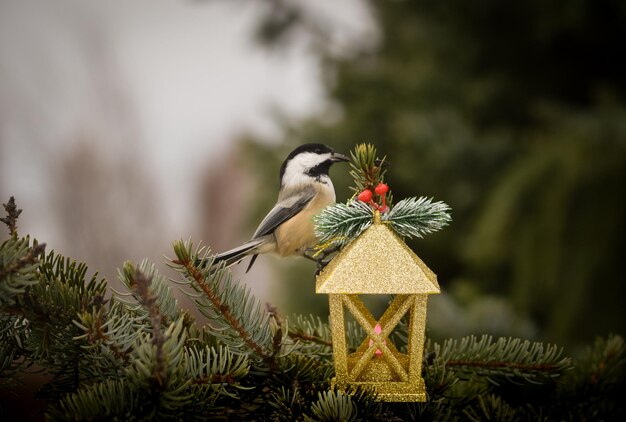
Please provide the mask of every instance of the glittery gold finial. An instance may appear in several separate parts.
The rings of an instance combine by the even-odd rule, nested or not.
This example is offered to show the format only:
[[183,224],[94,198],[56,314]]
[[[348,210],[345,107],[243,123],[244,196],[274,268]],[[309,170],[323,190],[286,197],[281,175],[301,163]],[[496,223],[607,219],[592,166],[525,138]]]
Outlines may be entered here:
[[380,224],[381,222],[381,215],[379,210],[375,210],[374,212],[374,216],[373,221],[374,219],[374,224]]

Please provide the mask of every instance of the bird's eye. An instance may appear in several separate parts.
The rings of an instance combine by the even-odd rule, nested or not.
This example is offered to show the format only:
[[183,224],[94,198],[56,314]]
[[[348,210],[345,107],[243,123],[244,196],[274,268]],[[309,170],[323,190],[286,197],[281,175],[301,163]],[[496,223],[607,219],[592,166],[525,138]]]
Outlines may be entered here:
[[320,148],[316,148],[318,149],[315,149],[315,153],[317,154],[321,154],[322,152]]

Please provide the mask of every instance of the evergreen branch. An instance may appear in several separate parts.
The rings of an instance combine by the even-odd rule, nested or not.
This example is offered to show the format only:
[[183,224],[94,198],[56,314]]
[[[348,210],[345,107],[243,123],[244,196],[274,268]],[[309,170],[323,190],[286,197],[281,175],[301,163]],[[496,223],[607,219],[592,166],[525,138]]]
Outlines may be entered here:
[[[35,245],[31,248],[29,248],[26,255],[13,261],[10,265],[0,268],[0,280],[4,279],[10,274],[15,273],[31,265],[35,264],[39,262],[39,256],[44,253],[45,249],[45,243]],[[26,239],[26,240],[28,244],[28,240]]]
[[[133,347],[123,347],[112,337],[111,332],[116,333],[116,329],[115,325],[131,325],[128,320],[129,314],[123,315],[119,315],[115,311],[116,307],[122,306],[118,303],[114,303],[112,311],[107,315],[109,320],[105,322],[104,307],[99,308],[91,313],[84,313],[79,316],[80,321],[73,321],[77,326],[85,332],[83,335],[75,337],[76,341],[85,337],[90,347],[101,345],[105,347],[111,352],[115,359],[119,359],[125,363],[128,363],[130,359],[130,351]],[[127,342],[128,345],[135,341],[136,336],[132,336],[132,342]],[[138,333],[136,329],[132,331]],[[97,353],[102,353],[99,349]]]
[[27,357],[28,353],[24,346],[28,335],[28,331],[29,321],[22,316],[8,315],[4,315],[0,314],[0,385],[2,384],[1,380],[13,376],[21,366],[25,363],[23,357]]
[[[223,329],[213,329],[214,334],[224,336],[230,336],[230,343],[237,348],[237,342],[232,340],[239,339],[271,368],[275,367],[274,355],[267,351],[273,338],[269,324],[269,314],[261,311],[259,303],[255,298],[250,296],[249,290],[233,284],[229,273],[224,277],[226,271],[222,268],[215,269],[210,262],[203,271],[194,266],[194,260],[190,251],[191,245],[187,246],[181,242],[176,242],[174,247],[178,260],[171,262],[177,270],[181,271],[193,282],[192,287],[202,292],[208,303],[203,302],[202,297],[193,297],[196,303],[204,314],[211,319],[224,321],[230,329],[234,330],[235,336]],[[263,346],[259,341],[260,339],[267,347]]]
[[304,401],[300,394],[300,390],[288,388],[281,386],[280,391],[271,393],[267,403],[276,410],[272,414],[272,420],[289,422],[295,420],[299,410]]
[[87,268],[85,264],[76,262],[51,252],[36,266],[39,282],[29,287],[19,299],[19,304],[25,317],[30,323],[25,347],[29,352],[30,361],[46,368],[57,377],[49,390],[50,398],[56,398],[61,394],[76,390],[81,382],[83,371],[88,369],[83,360],[87,343],[84,339],[77,339],[83,331],[75,325],[76,316],[102,306],[106,288],[104,280],[98,281],[95,273],[90,279],[86,277]]
[[325,355],[329,355],[331,352],[332,341],[331,340],[331,333],[328,324],[323,323],[319,316],[310,315],[306,316],[300,315],[296,315],[289,320],[289,325],[288,336],[293,340],[306,343],[306,353]]
[[[11,237],[0,245],[0,306],[5,306],[3,311],[21,315],[23,311],[20,306],[12,306],[16,304],[17,297],[24,294],[28,287],[35,285],[40,282],[36,271],[40,257],[43,253],[45,248],[45,244],[36,244],[31,247],[29,237],[19,239],[15,237]],[[6,306],[11,306],[11,309]]]
[[155,381],[161,388],[166,382],[166,376],[163,347],[166,340],[161,328],[161,318],[159,309],[156,304],[157,299],[151,292],[149,287],[151,282],[144,274],[137,270],[132,278],[134,290],[138,293],[140,302],[148,311],[152,327],[152,343],[156,349],[156,363],[153,375]]
[[332,366],[332,362],[328,359],[320,359],[320,356],[307,353],[292,353],[284,357],[280,362],[280,370],[275,372],[272,376],[279,385],[289,385],[296,390],[303,389],[303,393],[307,394],[311,393],[306,391],[306,387],[312,387],[313,385],[326,386],[330,377],[332,377],[334,371]]
[[0,217],[0,221],[4,223],[9,227],[10,237],[17,238],[17,220],[19,216],[22,212],[22,209],[17,209],[14,198],[15,197],[11,196],[8,202],[2,205],[7,213],[7,217],[1,218]]
[[141,409],[141,397],[135,389],[124,379],[109,379],[96,384],[79,389],[76,393],[69,394],[47,410],[46,419],[52,421],[83,420],[128,420],[129,416],[133,414],[133,410]]
[[463,410],[463,414],[469,421],[478,422],[493,420],[502,422],[519,420],[519,414],[516,414],[516,410],[502,399],[501,397],[493,394],[486,395],[478,395],[475,406],[469,406]]
[[[302,315],[296,315],[289,319],[289,338],[300,343],[299,352],[311,355],[330,356],[332,353],[332,336],[329,325],[321,320],[319,316],[310,315],[306,316]],[[349,321],[346,325],[346,329],[347,345],[350,352],[355,351],[366,336],[360,324],[354,321]]]
[[144,405],[150,405],[148,417],[171,417],[179,412],[183,408],[191,403],[192,393],[189,389],[189,381],[185,376],[184,358],[186,334],[183,328],[184,317],[180,317],[177,321],[171,323],[162,336],[163,341],[160,347],[155,344],[155,336],[143,333],[138,336],[138,343],[132,354],[131,366],[127,367],[124,375],[135,391],[139,392],[144,398]]
[[276,328],[273,336],[272,345],[272,355],[275,356],[278,354],[283,344],[283,321],[279,314],[278,309],[274,306],[269,303],[266,303],[266,308],[269,315],[271,319],[275,322]]
[[594,343],[589,349],[581,360],[580,368],[587,368],[587,372],[583,374],[583,378],[588,383],[596,386],[602,383],[615,383],[621,381],[626,369],[626,346],[623,337],[612,334],[605,338],[597,338]]
[[317,402],[313,403],[311,407],[311,411],[314,417],[305,416],[305,421],[357,421],[358,409],[351,396],[339,390],[331,391],[319,392]]
[[372,210],[368,205],[358,201],[352,200],[344,204],[340,203],[327,207],[320,213],[314,217],[315,231],[317,237],[320,243],[325,243],[329,242],[341,246],[346,244],[355,238],[372,224],[373,220],[373,215]]
[[401,200],[394,206],[388,214],[383,214],[382,219],[389,222],[391,226],[400,236],[409,238],[416,237],[421,238],[425,235],[439,230],[449,224],[451,217],[449,213],[450,207],[441,201],[437,202],[433,202],[432,198],[429,199],[425,197],[415,198],[414,197]]
[[[134,278],[136,271],[141,272],[150,282],[149,288],[153,293],[156,300],[156,304],[163,318],[162,325],[167,325],[172,321],[176,320],[180,315],[180,308],[165,277],[158,273],[155,265],[146,259],[144,259],[136,270],[133,263],[129,261],[125,262],[122,270],[118,270],[118,277],[130,291],[129,293],[124,293],[116,291],[115,300],[122,302],[132,311],[141,313],[148,317],[150,316],[141,305],[136,305],[133,301],[139,302],[140,301],[134,288]],[[128,298],[134,296],[134,299]]]
[[251,387],[244,387],[240,382],[248,375],[250,366],[248,359],[245,355],[232,353],[227,347],[223,346],[216,348],[206,346],[202,348],[195,347],[185,348],[183,360],[185,371],[183,377],[187,379],[194,390],[194,396],[205,395],[212,393],[225,393],[231,397],[236,397],[236,393],[227,389],[231,387],[237,389],[248,389]]
[[292,339],[305,341],[319,344],[325,346],[331,347],[332,346],[332,342],[324,339],[321,337],[294,332],[290,332],[289,335]]
[[514,338],[499,338],[495,342],[491,336],[484,335],[479,339],[473,336],[465,337],[459,340],[452,339],[444,341],[442,345],[429,343],[427,347],[434,353],[431,365],[456,372],[457,376],[484,377],[493,384],[498,385],[495,377],[502,376],[511,380],[519,378],[529,382],[538,382],[542,379],[558,377],[570,364],[570,358],[562,358],[562,349],[553,345],[545,346],[541,343],[527,341]]

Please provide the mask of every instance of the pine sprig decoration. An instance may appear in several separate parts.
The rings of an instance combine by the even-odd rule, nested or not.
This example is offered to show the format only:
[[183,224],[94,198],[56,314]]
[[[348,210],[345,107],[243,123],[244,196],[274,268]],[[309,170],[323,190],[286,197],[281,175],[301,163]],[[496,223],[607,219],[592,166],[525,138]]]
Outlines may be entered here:
[[416,237],[421,238],[425,235],[439,230],[451,222],[450,207],[442,201],[434,202],[432,198],[407,198],[394,205],[388,184],[383,183],[386,163],[384,158],[380,160],[376,158],[376,148],[370,144],[359,144],[351,154],[351,174],[354,180],[356,194],[344,204],[340,203],[325,208],[313,219],[316,235],[319,242],[316,248],[318,252],[344,246],[352,241],[371,225],[378,214],[382,223],[387,224],[400,236],[411,238]]
[[348,243],[355,238],[372,224],[373,211],[369,206],[359,201],[350,200],[347,204],[338,204],[327,207],[320,213],[314,217],[315,232],[321,244],[329,246],[342,246]]
[[399,201],[391,210],[388,214],[382,216],[382,221],[388,221],[391,226],[400,236],[409,238],[416,237],[421,238],[425,235],[439,230],[448,225],[451,220],[450,211],[450,207],[446,204],[440,201],[434,202],[432,198],[421,197],[419,198],[409,198]]
[[350,174],[354,180],[355,186],[350,188],[357,194],[367,189],[372,189],[377,185],[382,182],[386,171],[384,167],[386,156],[379,160],[376,155],[377,154],[375,146],[371,144],[360,144],[355,147],[354,151],[350,152],[351,159],[350,166]]

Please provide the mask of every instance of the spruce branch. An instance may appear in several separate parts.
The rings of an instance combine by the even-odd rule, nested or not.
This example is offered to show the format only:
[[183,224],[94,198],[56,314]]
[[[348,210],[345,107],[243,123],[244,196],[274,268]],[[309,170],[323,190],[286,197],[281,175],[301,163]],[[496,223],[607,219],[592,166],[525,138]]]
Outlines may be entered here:
[[17,209],[14,198],[12,195],[6,203],[2,205],[7,213],[7,217],[0,218],[0,221],[4,223],[8,226],[11,237],[17,238],[17,220],[19,216],[22,212],[22,209]]
[[329,356],[332,352],[332,345],[330,328],[328,324],[323,322],[319,316],[310,315],[306,316],[302,315],[295,315],[289,319],[289,326],[288,335],[291,340],[297,342],[300,351],[310,355]]
[[155,347],[156,351],[156,364],[154,368],[153,379],[160,388],[166,383],[166,376],[163,347],[166,340],[161,328],[161,317],[159,309],[156,303],[157,299],[151,292],[149,287],[151,282],[144,274],[137,270],[132,279],[132,284],[139,297],[140,304],[148,310],[152,327],[152,343]]
[[301,395],[299,389],[286,388],[282,385],[279,391],[272,392],[268,400],[268,404],[276,410],[272,414],[272,420],[279,421],[289,422],[297,419],[298,412],[305,402],[305,400]]
[[593,344],[587,348],[581,356],[573,360],[573,370],[568,372],[554,401],[557,408],[564,414],[570,414],[570,420],[588,420],[597,419],[597,414],[612,415],[617,420],[623,420],[626,415],[626,410],[622,404],[623,400],[624,385],[626,378],[626,345],[622,336],[612,334],[604,338],[597,338]]
[[[43,254],[45,249],[45,244],[36,244],[31,247],[29,236],[19,239],[15,237],[11,237],[0,245],[0,306],[12,306],[12,312],[18,314],[23,314],[20,306],[14,307],[19,296],[24,294],[29,286],[33,286],[39,282],[39,278],[36,271],[40,258]],[[10,310],[5,307],[5,311]]]
[[43,244],[38,244],[28,249],[27,254],[15,260],[7,266],[0,267],[0,280],[5,279],[9,274],[17,272],[33,264],[35,264],[39,261],[39,257],[44,253],[45,249],[45,243],[41,243]]
[[258,300],[251,295],[249,289],[233,283],[230,273],[222,267],[215,268],[210,261],[203,271],[194,265],[195,259],[191,251],[192,245],[181,241],[174,244],[174,248],[177,260],[171,262],[172,267],[183,274],[185,278],[185,284],[189,284],[196,292],[200,292],[203,296],[195,295],[190,295],[202,313],[213,321],[218,323],[222,327],[209,327],[212,333],[220,338],[235,349],[239,349],[242,343],[271,368],[275,368],[275,360],[271,350],[271,345],[273,338],[269,322],[269,314],[263,311]]
[[562,357],[563,349],[554,345],[532,342],[515,338],[499,338],[495,340],[490,336],[484,335],[479,339],[474,336],[465,337],[459,340],[454,339],[446,340],[441,344],[428,342],[427,350],[432,351],[432,366],[455,372],[457,376],[475,377],[484,378],[493,384],[499,385],[497,378],[503,377],[511,381],[517,380],[538,383],[548,378],[557,378],[564,371],[570,367],[570,359]]
[[587,383],[598,386],[603,383],[616,383],[621,381],[622,377],[626,371],[626,345],[622,336],[612,334],[605,338],[597,338],[592,346],[586,352],[581,360],[583,364],[579,366],[588,370],[583,376]]
[[312,418],[305,414],[305,421],[357,421],[358,411],[357,407],[353,400],[352,396],[339,390],[321,392],[318,393],[318,400],[312,404],[311,408]]
[[22,316],[18,315],[4,315],[0,314],[0,387],[8,380],[12,377],[17,374],[18,370],[26,364],[25,359],[28,354],[28,350],[24,348],[28,334],[29,321]]
[[156,300],[156,304],[162,317],[162,324],[167,325],[171,322],[178,319],[180,315],[180,308],[170,286],[165,277],[158,272],[155,265],[144,258],[137,269],[131,261],[125,261],[122,269],[118,271],[118,278],[129,289],[129,293],[121,292],[114,290],[116,294],[115,299],[122,302],[132,310],[143,314],[147,317],[150,317],[145,308],[138,304],[140,300],[134,287],[134,277],[137,271],[141,272],[150,282],[149,288],[153,293]]
[[474,422],[479,422],[492,420],[504,422],[515,421],[519,420],[519,415],[514,408],[504,401],[500,396],[492,394],[485,395],[479,395],[474,406],[469,406],[462,411],[467,420]]
[[272,344],[272,355],[277,356],[284,342],[283,339],[283,320],[279,313],[277,308],[269,303],[266,303],[266,309],[270,317],[274,322],[276,326],[273,337]]
[[192,394],[188,387],[188,381],[184,376],[185,369],[183,365],[185,348],[186,334],[183,328],[183,316],[176,321],[172,322],[162,334],[160,345],[155,343],[155,334],[141,333],[138,337],[137,347],[133,350],[131,365],[124,370],[124,375],[133,388],[143,396],[146,404],[151,405],[149,416],[169,416],[178,412],[185,406],[191,404]]
[[47,410],[46,419],[52,421],[83,420],[128,420],[135,409],[141,408],[141,397],[135,389],[124,379],[109,379],[102,382],[81,388],[75,393],[69,394]]
[[85,360],[87,342],[84,338],[76,339],[84,333],[74,322],[79,314],[90,311],[101,305],[103,301],[96,299],[105,295],[106,287],[104,280],[98,280],[96,273],[90,278],[86,277],[87,266],[51,252],[36,266],[38,282],[29,287],[24,294],[20,296],[18,304],[24,316],[30,323],[24,347],[28,352],[29,362],[45,367],[48,373],[55,375],[54,380],[46,387],[45,394],[48,399],[55,400],[64,394],[77,389],[90,369]]
[[187,379],[195,397],[200,397],[204,399],[223,394],[233,398],[238,398],[237,391],[254,388],[245,386],[241,383],[249,373],[250,363],[247,356],[231,352],[227,346],[211,347],[205,346],[201,348],[193,346],[185,349],[183,360],[185,370],[183,378]]
[[401,236],[410,238],[415,237],[421,238],[425,235],[439,230],[448,225],[451,220],[450,212],[450,207],[446,204],[440,201],[434,203],[432,198],[429,199],[425,197],[415,198],[414,197],[401,200],[393,207],[389,213],[382,216],[383,221],[388,221],[393,229]]
[[[88,344],[87,349],[97,349],[94,353],[102,356],[103,352],[102,348],[107,349],[112,355],[115,360],[119,360],[123,363],[128,363],[130,359],[130,352],[132,351],[137,332],[134,319],[129,313],[122,312],[118,309],[122,306],[119,302],[115,302],[109,312],[106,314],[104,307],[100,307],[90,312],[85,312],[79,315],[79,320],[73,323],[85,333],[74,338],[77,340],[86,339]],[[124,341],[120,341],[119,331],[125,327],[127,331],[133,331],[135,335],[128,336],[130,340]]]

